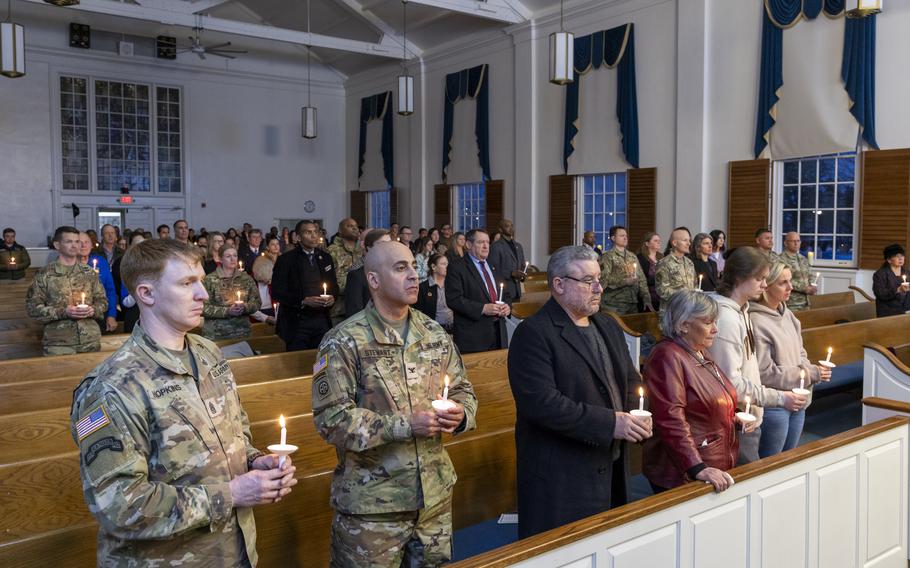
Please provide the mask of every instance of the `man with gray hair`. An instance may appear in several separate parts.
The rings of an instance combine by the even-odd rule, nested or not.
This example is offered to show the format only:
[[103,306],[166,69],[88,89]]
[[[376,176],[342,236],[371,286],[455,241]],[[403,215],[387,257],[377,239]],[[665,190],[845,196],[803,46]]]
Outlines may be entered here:
[[641,378],[626,346],[621,328],[615,320],[599,313],[602,291],[597,254],[582,246],[562,247],[551,256],[547,269],[551,299],[535,314],[517,327],[509,350],[508,363],[509,379],[517,410],[516,427],[519,538],[524,538],[628,502],[629,472],[627,442],[639,442],[651,436],[651,425],[648,419],[633,416],[625,410],[637,405]]

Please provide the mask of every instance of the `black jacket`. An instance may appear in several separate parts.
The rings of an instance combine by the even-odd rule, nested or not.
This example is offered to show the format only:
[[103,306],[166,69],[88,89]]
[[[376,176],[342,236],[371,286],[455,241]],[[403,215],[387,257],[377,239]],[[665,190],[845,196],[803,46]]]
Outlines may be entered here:
[[695,268],[696,278],[696,286],[698,281],[698,275],[703,275],[702,284],[701,289],[706,292],[715,291],[719,281],[718,271],[716,262],[709,258],[706,263],[696,256],[691,257]]
[[[637,392],[641,379],[632,361],[620,326],[608,317],[596,313],[591,319],[603,338],[611,361],[595,360],[585,338],[555,299],[550,299],[540,310],[517,327],[508,354],[509,381],[516,405],[517,488],[518,492],[519,538],[524,538],[603,511],[628,502],[629,468],[626,444],[619,442],[620,458],[613,461],[615,410],[626,411],[637,407]],[[611,375],[624,399],[615,409],[607,385]]]
[[417,302],[412,306],[435,321],[437,309],[437,300],[438,286],[431,275],[426,281],[420,283],[419,288]]
[[509,294],[513,301],[519,301],[521,294],[520,281],[512,278],[511,273],[516,270],[521,271],[525,268],[525,257],[522,245],[513,239],[512,243],[515,247],[514,251],[506,239],[500,239],[490,245],[489,261],[494,268],[494,272],[506,283],[505,292]]
[[[890,265],[886,263],[873,274],[873,290],[876,300],[876,317],[883,317],[903,314],[910,309],[910,293],[898,293],[897,289],[902,284],[903,279],[892,272]],[[906,269],[902,267],[902,274],[906,275],[910,274]]]
[[[454,311],[454,338],[456,345],[462,353],[478,352],[498,349],[507,347],[507,334],[504,318],[486,316],[482,313],[484,304],[494,303],[498,298],[490,298],[487,286],[468,254],[462,260],[453,262],[449,265],[445,283],[447,305]],[[488,265],[493,269],[494,285],[498,293],[500,278],[492,265]],[[510,299],[505,292],[504,301],[509,303]]]
[[[300,246],[293,250],[279,256],[273,269],[272,288],[272,298],[280,304],[276,326],[276,334],[287,343],[293,342],[300,322],[303,318],[329,318],[330,308],[303,307],[303,298],[322,294],[322,282],[327,283],[327,293],[338,298],[339,292],[332,258],[329,253],[319,249],[315,250],[315,266],[311,267],[306,254]],[[305,285],[304,272],[310,270],[318,270],[320,282],[309,287]]]
[[345,306],[345,317],[348,318],[364,309],[371,298],[368,284],[366,280],[365,271],[363,265],[356,268],[352,268],[347,275],[346,291],[344,296]]
[[238,250],[238,259],[243,262],[244,271],[251,275],[254,262],[261,254],[267,250],[267,246],[263,240],[259,247],[255,249],[251,248],[249,244],[245,242],[241,244]]

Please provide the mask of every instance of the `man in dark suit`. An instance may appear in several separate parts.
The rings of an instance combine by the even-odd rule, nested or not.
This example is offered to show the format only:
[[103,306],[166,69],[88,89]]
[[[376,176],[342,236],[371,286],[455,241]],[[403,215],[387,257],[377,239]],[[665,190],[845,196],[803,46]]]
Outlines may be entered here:
[[525,257],[522,245],[514,239],[514,225],[511,220],[503,219],[499,226],[501,238],[491,245],[489,259],[490,263],[505,282],[505,290],[513,301],[518,301],[521,296],[521,290],[520,283],[526,279],[525,266]]
[[508,294],[503,293],[503,303],[497,303],[502,278],[498,278],[493,267],[487,262],[490,248],[490,238],[487,232],[481,229],[473,229],[466,234],[466,245],[467,253],[462,260],[453,260],[449,267],[445,282],[446,303],[454,313],[454,339],[457,346],[462,353],[478,352],[506,348],[507,342],[505,319],[510,313]]
[[582,246],[561,248],[552,255],[547,268],[551,299],[535,314],[517,327],[509,351],[508,362],[509,378],[517,410],[516,428],[519,537],[524,538],[606,510],[628,502],[629,468],[626,441],[639,442],[652,435],[649,419],[634,417],[624,410],[637,406],[637,391],[642,381],[630,356],[620,327],[614,320],[598,313],[602,290],[599,280],[600,272],[596,254]]
[[272,296],[279,304],[276,333],[285,343],[288,351],[317,348],[326,332],[331,329],[330,309],[339,293],[331,254],[318,248],[320,234],[318,225],[312,221],[299,221],[295,229],[300,238],[300,246],[279,256],[273,271]]
[[261,229],[250,229],[248,236],[248,240],[242,242],[238,249],[238,257],[243,263],[243,270],[249,274],[252,274],[253,264],[260,255],[265,252],[267,247],[263,240]]

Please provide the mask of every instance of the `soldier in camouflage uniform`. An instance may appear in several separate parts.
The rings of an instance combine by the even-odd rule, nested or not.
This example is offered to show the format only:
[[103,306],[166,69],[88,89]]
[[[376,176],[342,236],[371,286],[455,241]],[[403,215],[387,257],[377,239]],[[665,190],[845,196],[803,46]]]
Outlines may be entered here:
[[670,238],[670,253],[663,257],[657,264],[655,279],[656,283],[656,291],[660,299],[660,313],[663,314],[664,309],[673,293],[683,289],[694,289],[697,285],[694,264],[688,256],[691,242],[690,234],[687,229],[678,228],[673,231]]
[[651,304],[647,280],[638,262],[636,255],[628,251],[628,232],[623,226],[613,226],[610,230],[610,237],[614,247],[599,258],[601,275],[600,281],[604,291],[601,298],[601,309],[613,311],[621,315],[637,313],[639,298],[649,312],[654,310]]
[[248,419],[241,405],[230,366],[214,343],[186,332],[199,324],[205,294],[200,254],[177,240],[148,240],[129,249],[122,263],[122,275],[131,295],[137,299],[142,321],[120,349],[88,374],[75,391],[71,413],[71,433],[78,446],[84,496],[90,511],[100,524],[97,547],[97,566],[256,566],[256,532],[252,506],[281,500],[296,482],[289,459],[280,470],[276,455],[264,455],[253,446]]
[[59,254],[58,259],[39,270],[27,293],[27,311],[29,316],[44,324],[43,342],[45,355],[63,355],[99,351],[101,334],[99,323],[103,320],[108,307],[108,301],[98,276],[91,267],[78,261],[79,247],[79,231],[72,227],[65,226],[57,229],[54,236],[54,245]]
[[363,256],[363,252],[358,238],[360,233],[356,220],[352,218],[346,218],[339,223],[338,235],[330,245],[327,250],[332,257],[340,296],[332,307],[330,312],[334,324],[340,323],[344,319],[345,311],[344,293],[346,289],[347,275],[351,268],[360,262]]
[[3,229],[3,239],[0,243],[0,280],[18,280],[24,278],[26,269],[29,269],[31,263],[29,253],[25,247],[16,242],[16,233],[14,229],[8,227]]
[[205,304],[203,315],[205,319],[202,329],[202,336],[214,340],[246,338],[250,335],[251,326],[248,315],[258,311],[261,306],[261,299],[257,285],[252,277],[237,268],[238,262],[238,253],[236,248],[226,245],[219,251],[222,265],[206,276],[203,283],[209,298]]
[[760,228],[755,233],[755,237],[756,247],[769,259],[769,265],[779,261],[779,255],[773,251],[774,240],[772,231],[767,228]]
[[[395,242],[378,242],[366,258],[366,268],[372,299],[366,308],[332,330],[322,341],[314,370],[312,401],[314,418],[319,434],[337,448],[339,465],[334,474],[331,499],[335,512],[332,530],[332,567],[369,566],[373,567],[436,566],[450,560],[452,523],[451,502],[456,475],[442,442],[441,433],[460,433],[474,428],[477,403],[460,356],[449,336],[438,323],[408,306],[416,301],[418,284],[414,258],[406,246]],[[436,410],[430,404],[443,394],[445,376],[450,377],[449,399],[455,403],[450,411]]]
[[792,276],[791,283],[793,287],[790,298],[786,304],[791,311],[797,311],[809,309],[809,295],[817,294],[817,286],[813,284],[816,276],[812,272],[807,258],[799,253],[801,241],[799,233],[790,232],[785,235],[784,245],[786,249],[779,255],[778,260],[790,268]]

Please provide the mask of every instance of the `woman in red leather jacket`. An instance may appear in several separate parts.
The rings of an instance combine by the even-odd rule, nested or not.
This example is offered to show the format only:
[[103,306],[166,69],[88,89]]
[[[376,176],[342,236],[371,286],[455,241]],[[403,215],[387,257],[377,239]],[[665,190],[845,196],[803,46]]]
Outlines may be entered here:
[[733,484],[733,478],[725,471],[735,466],[738,453],[738,441],[735,431],[736,392],[731,382],[705,354],[717,333],[716,320],[718,307],[713,299],[699,291],[683,290],[671,296],[661,322],[664,339],[653,349],[645,368],[644,377],[653,417],[654,436],[645,442],[643,460],[644,474],[656,493],[696,480],[712,484],[718,493]]

